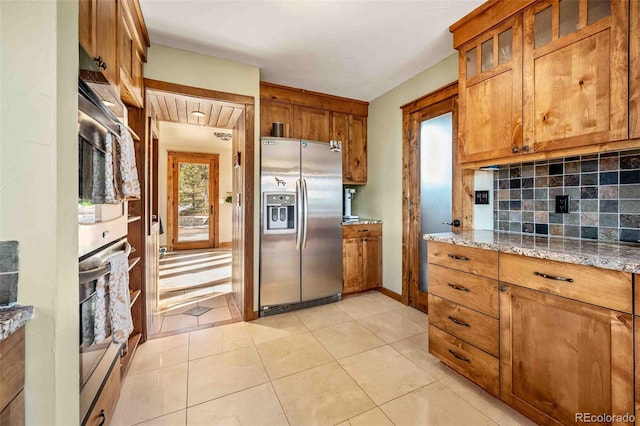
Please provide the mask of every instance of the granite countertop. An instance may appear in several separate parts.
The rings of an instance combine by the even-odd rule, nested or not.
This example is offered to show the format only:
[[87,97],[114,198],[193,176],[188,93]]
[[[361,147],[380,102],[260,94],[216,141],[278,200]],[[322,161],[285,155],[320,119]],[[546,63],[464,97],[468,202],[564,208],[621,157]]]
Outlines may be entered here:
[[27,321],[33,317],[33,306],[23,306],[17,305],[12,307],[0,309],[0,341],[5,339],[20,328],[25,325]]
[[343,220],[342,225],[362,225],[377,224],[381,224],[382,220],[367,218],[361,218],[357,220],[344,221]]
[[624,243],[593,241],[556,237],[547,237],[492,231],[463,231],[455,233],[451,232],[445,233],[425,234],[423,239],[465,246],[486,249],[544,259],[591,266],[607,269],[635,273],[640,273],[640,247]]

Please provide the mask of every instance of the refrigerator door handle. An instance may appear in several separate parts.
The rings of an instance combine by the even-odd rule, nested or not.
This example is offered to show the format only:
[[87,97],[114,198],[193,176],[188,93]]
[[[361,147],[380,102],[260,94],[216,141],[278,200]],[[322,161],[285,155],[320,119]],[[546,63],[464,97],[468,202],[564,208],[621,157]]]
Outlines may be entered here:
[[301,180],[297,178],[296,183],[296,208],[297,212],[296,213],[297,217],[296,218],[297,225],[296,238],[296,248],[299,252],[301,250],[302,242],[302,231],[303,233],[302,225],[303,221],[302,217],[303,213],[302,200],[303,194],[302,196]]
[[308,193],[306,179],[302,179],[303,199],[304,208],[303,209],[303,225],[304,231],[302,245],[303,251],[306,247],[307,239],[308,211]]

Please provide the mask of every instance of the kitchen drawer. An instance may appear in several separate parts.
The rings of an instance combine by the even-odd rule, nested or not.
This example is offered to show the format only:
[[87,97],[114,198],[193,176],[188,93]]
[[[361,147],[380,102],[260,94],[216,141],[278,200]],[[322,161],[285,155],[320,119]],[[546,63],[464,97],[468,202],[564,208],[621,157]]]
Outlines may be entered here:
[[428,273],[429,293],[478,311],[496,318],[499,318],[499,310],[498,281],[462,272],[454,270],[437,265],[428,265]]
[[429,295],[429,323],[454,335],[495,356],[499,355],[499,321],[496,319],[448,301],[433,295]]
[[107,425],[111,422],[120,394],[121,370],[119,361],[115,362],[98,398],[87,419],[86,425],[90,426],[103,425]]
[[514,284],[584,302],[628,313],[632,312],[633,303],[632,286],[632,274],[628,273],[586,266],[502,253],[500,257],[500,280]]
[[0,412],[21,392],[24,387],[25,351],[25,327],[23,326],[5,339],[0,342]]
[[444,331],[430,325],[429,328],[429,352],[451,368],[469,379],[493,395],[499,398],[499,363],[498,359]]
[[372,224],[368,225],[342,225],[343,235],[343,239],[354,238],[369,237],[373,237],[382,236],[382,224]]
[[474,248],[432,241],[428,241],[428,262],[458,270],[494,279],[498,278],[498,251]]

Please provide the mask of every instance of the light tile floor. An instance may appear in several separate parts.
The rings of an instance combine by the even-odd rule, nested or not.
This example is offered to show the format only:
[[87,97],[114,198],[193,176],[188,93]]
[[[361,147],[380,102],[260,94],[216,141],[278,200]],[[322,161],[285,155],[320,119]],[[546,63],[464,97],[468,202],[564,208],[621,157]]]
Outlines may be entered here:
[[533,423],[443,365],[428,353],[427,316],[375,291],[332,304],[260,319],[249,323],[236,323],[153,340],[140,346],[124,381],[112,425],[131,425],[135,424],[180,426],[191,425],[337,425],[342,426],[409,425],[529,425]]

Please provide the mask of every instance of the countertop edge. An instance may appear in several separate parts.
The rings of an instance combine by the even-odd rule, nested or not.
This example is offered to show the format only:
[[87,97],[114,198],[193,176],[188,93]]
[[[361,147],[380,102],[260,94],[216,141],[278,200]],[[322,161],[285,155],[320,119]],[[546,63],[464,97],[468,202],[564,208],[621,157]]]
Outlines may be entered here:
[[513,245],[474,241],[467,238],[459,237],[457,238],[450,235],[424,234],[423,238],[428,241],[433,241],[474,248],[492,250],[501,253],[513,254],[542,259],[594,267],[629,273],[640,273],[640,262],[632,262],[634,261],[623,262],[612,259],[605,259],[594,256],[563,253],[546,250],[539,248],[533,249],[513,246]]
[[370,219],[364,218],[359,220],[351,221],[345,221],[341,222],[342,226],[361,225],[363,225],[382,224],[383,222],[382,220],[376,219]]
[[33,316],[34,310],[34,306],[22,306],[18,305],[10,308],[0,309],[0,342],[4,340],[27,323]]

